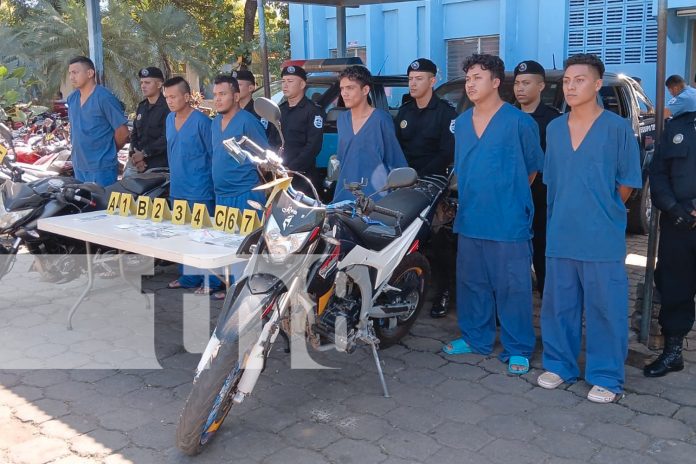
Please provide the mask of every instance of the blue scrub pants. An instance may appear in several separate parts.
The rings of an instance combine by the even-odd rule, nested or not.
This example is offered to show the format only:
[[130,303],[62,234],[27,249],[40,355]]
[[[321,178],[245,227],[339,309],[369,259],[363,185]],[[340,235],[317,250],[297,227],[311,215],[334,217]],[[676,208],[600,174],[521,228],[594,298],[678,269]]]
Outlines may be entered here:
[[81,170],[77,168],[73,168],[74,172],[74,177],[81,182],[93,182],[103,187],[106,187],[116,183],[118,174],[118,167],[114,166],[113,168],[108,168],[97,170]]
[[625,375],[624,367],[628,346],[628,279],[623,262],[590,262],[559,258],[547,258],[547,274],[541,314],[541,322],[543,346],[543,364],[545,369],[557,374],[567,382],[574,382],[579,376],[578,358],[581,346],[582,319],[583,307],[585,312],[586,346],[585,380],[590,384],[599,386],[615,393],[622,393]]
[[476,353],[487,354],[492,352],[496,335],[496,312],[500,323],[500,339],[504,349],[499,356],[501,361],[507,362],[510,356],[517,355],[529,358],[534,350],[536,339],[533,326],[531,270],[531,246],[529,241],[509,242],[502,242],[469,238],[459,235],[457,258],[457,312],[459,325],[463,338]]
[[[208,277],[208,287],[215,289],[222,287],[223,283],[218,277],[206,270],[202,270],[179,264],[179,271],[180,275],[178,279],[179,282],[183,288],[191,288],[203,286],[205,282],[205,277]],[[206,205],[209,214],[214,214],[215,204],[212,200],[202,201],[187,200],[189,208],[193,208],[193,203],[202,203]],[[177,198],[170,198],[171,205]]]

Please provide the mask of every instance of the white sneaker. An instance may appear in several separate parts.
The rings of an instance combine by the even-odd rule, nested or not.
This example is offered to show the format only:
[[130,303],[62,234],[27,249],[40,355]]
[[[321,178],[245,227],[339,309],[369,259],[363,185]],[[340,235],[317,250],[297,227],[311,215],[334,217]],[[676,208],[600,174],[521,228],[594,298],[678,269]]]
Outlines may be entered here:
[[550,371],[546,371],[538,377],[537,382],[540,387],[547,389],[555,389],[565,382],[560,376]]
[[593,402],[598,403],[610,403],[616,400],[618,395],[614,393],[599,386],[594,385],[587,395],[587,399]]

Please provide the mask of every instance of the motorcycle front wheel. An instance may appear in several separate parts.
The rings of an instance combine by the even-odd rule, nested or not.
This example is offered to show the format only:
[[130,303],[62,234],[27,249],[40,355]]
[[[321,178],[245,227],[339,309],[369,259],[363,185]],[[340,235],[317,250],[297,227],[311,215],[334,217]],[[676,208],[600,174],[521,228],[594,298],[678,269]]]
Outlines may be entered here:
[[[249,337],[260,334],[262,321],[257,314],[240,327],[238,321],[234,320],[225,325],[225,335],[219,346],[210,358],[207,365],[203,368],[195,379],[178,423],[176,437],[176,446],[186,454],[192,456],[200,453],[205,445],[213,439],[234,404],[233,399],[244,370],[240,363],[240,359],[245,359],[251,347]],[[240,357],[240,345],[245,346]]]

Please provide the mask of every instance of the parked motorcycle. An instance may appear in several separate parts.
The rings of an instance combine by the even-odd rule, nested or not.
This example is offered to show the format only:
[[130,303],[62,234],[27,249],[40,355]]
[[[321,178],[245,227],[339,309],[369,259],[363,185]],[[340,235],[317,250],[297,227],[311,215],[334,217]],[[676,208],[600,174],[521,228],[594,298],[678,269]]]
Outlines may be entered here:
[[[44,280],[55,282],[68,282],[81,275],[86,266],[83,258],[86,252],[84,242],[38,230],[38,219],[105,209],[110,193],[115,191],[130,193],[136,196],[167,197],[169,189],[169,175],[165,172],[149,172],[121,180],[105,189],[93,183],[82,183],[71,177],[55,176],[40,179],[30,182],[23,182],[23,172],[4,157],[0,161],[0,169],[8,178],[0,188],[0,234],[12,237],[11,247],[0,246],[0,279],[10,271],[21,246],[25,246],[35,258],[33,269],[39,272]],[[108,263],[115,261],[117,250],[99,247],[94,254],[95,264],[106,272],[113,271]],[[129,271],[135,272],[150,262],[133,254],[133,259],[127,260],[126,265]],[[10,130],[0,123],[0,135],[5,137]]]
[[[365,344],[371,349],[385,397],[389,394],[376,350],[395,344],[409,332],[423,305],[430,272],[429,264],[419,249],[428,237],[437,204],[446,192],[448,179],[441,176],[418,180],[416,173],[412,168],[394,169],[387,178],[386,196],[376,201],[362,192],[365,184],[353,183],[346,187],[355,195],[355,200],[325,205],[290,187],[292,175],[300,175],[284,168],[280,157],[244,137],[240,140],[231,139],[224,142],[231,155],[240,163],[250,160],[262,169],[273,174],[275,179],[262,187],[273,190],[265,207],[263,226],[247,237],[237,253],[250,258],[244,273],[228,293],[216,326],[197,367],[192,388],[180,417],[177,430],[176,444],[185,454],[196,455],[213,438],[232,407],[244,401],[252,392],[278,334],[300,341],[299,347],[309,345],[319,351],[334,349],[348,353]],[[280,133],[280,111],[273,101],[261,98],[255,101],[256,112],[274,124]]]

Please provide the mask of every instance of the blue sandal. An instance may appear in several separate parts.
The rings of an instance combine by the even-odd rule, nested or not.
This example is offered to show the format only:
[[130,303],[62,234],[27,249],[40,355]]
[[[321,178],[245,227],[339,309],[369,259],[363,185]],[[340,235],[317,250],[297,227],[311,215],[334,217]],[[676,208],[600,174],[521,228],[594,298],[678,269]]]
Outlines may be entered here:
[[473,351],[466,341],[460,338],[450,342],[441,349],[446,354],[451,355],[455,355],[473,353]]
[[[526,374],[529,370],[529,361],[526,357],[514,355],[516,356],[510,356],[508,363],[508,372],[512,374],[519,375]],[[513,369],[513,366],[524,368],[522,369]]]

